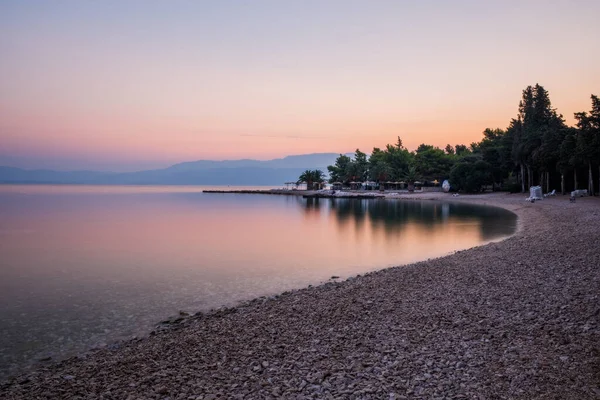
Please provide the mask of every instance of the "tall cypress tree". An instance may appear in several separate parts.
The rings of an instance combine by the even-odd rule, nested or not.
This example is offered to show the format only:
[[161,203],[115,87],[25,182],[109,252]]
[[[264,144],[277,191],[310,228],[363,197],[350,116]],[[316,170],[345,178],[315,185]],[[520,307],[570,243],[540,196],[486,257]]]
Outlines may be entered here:
[[545,185],[547,190],[549,189],[550,173],[554,168],[558,156],[556,138],[560,129],[564,128],[564,120],[552,107],[549,95],[542,85],[537,84],[533,86],[529,86],[524,90],[519,106],[519,113],[518,120],[520,124],[513,123],[514,136],[513,149],[513,159],[520,167],[523,175],[523,164],[527,171],[527,181],[529,186],[533,186],[535,172],[540,172],[538,181],[540,185]]
[[535,109],[534,92],[532,86],[528,86],[523,92],[522,99],[519,105],[519,117],[522,122],[520,134],[520,139],[517,145],[517,156],[521,164],[525,166],[527,174],[527,181],[528,187],[533,186],[532,153],[538,144],[537,136],[534,119]]

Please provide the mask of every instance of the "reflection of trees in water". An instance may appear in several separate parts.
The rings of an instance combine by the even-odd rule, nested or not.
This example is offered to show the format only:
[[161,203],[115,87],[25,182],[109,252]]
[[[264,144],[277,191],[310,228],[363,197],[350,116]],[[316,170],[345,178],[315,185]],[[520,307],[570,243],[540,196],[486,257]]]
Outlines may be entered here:
[[319,219],[321,216],[320,203],[319,198],[308,198],[306,199],[305,200],[305,205],[304,210],[305,214],[305,218],[310,219]]
[[374,224],[381,224],[385,227],[386,231],[393,232],[400,230],[409,223],[418,223],[424,230],[433,230],[442,224],[449,223],[450,221],[471,224],[479,228],[482,240],[486,240],[496,237],[511,234],[514,230],[516,219],[515,215],[505,210],[493,207],[466,205],[465,204],[409,201],[377,201],[369,204],[368,213],[371,220]]
[[454,222],[465,223],[475,225],[480,229],[481,239],[486,240],[510,234],[514,231],[516,224],[516,215],[500,208],[493,207],[452,203],[442,203],[426,201],[394,201],[379,199],[368,200],[360,199],[320,199],[309,199],[303,201],[305,212],[309,213],[320,212],[327,208],[331,209],[331,214],[335,217],[341,230],[353,221],[358,231],[363,228],[367,218],[376,230],[383,229],[388,233],[398,234],[411,223],[415,223],[426,230],[435,230],[439,225]]
[[475,205],[451,204],[454,208],[451,207],[451,215],[459,218],[462,220],[478,220],[482,240],[490,240],[500,236],[504,236],[512,234],[516,230],[517,216],[513,213],[498,207]]
[[434,230],[435,226],[443,222],[441,216],[441,207],[436,207],[432,204],[428,204],[420,202],[406,201],[378,201],[369,205],[368,212],[369,217],[374,227],[381,228],[390,233],[398,233],[411,223],[416,223],[425,230]]
[[369,200],[359,199],[351,200],[353,199],[331,199],[330,206],[331,214],[333,214],[341,225],[348,223],[355,222],[357,230],[363,229],[367,213]]
[[319,208],[319,198],[307,198],[306,201],[306,209],[309,210],[314,210]]

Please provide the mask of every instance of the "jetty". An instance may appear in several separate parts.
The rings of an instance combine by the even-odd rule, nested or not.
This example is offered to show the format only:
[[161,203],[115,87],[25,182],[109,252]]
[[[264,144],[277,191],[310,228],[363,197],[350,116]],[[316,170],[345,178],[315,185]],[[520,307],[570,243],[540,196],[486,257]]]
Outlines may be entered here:
[[332,191],[321,191],[303,195],[303,198],[335,198],[358,199],[365,199],[384,198],[387,196],[383,193],[377,192],[354,192]]
[[282,189],[274,189],[264,190],[256,189],[252,190],[251,188],[247,190],[204,190],[201,192],[206,193],[229,194],[256,194],[279,195],[291,195],[298,196],[303,195],[307,193],[307,191],[302,191]]
[[202,193],[231,194],[255,194],[278,195],[301,196],[304,198],[335,198],[358,199],[362,199],[385,198],[387,193],[371,191],[352,191],[330,190],[320,190],[316,191],[280,189],[270,189],[268,190],[252,189],[246,190],[203,190]]

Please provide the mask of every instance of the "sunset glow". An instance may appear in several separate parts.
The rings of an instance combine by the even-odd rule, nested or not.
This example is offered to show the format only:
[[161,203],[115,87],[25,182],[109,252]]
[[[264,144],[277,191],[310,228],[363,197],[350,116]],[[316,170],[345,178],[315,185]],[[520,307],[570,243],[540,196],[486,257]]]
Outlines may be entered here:
[[272,158],[301,153],[367,151],[394,142],[399,135],[410,150],[425,142],[437,146],[478,141],[484,128],[504,128],[516,114],[522,89],[539,81],[549,92],[554,107],[573,125],[573,112],[589,110],[589,94],[600,94],[600,56],[598,50],[600,2],[594,1],[385,1],[314,1],[90,2],[70,1],[47,3],[25,1],[0,3],[0,165],[34,168],[128,170],[165,166],[178,162],[202,159]]

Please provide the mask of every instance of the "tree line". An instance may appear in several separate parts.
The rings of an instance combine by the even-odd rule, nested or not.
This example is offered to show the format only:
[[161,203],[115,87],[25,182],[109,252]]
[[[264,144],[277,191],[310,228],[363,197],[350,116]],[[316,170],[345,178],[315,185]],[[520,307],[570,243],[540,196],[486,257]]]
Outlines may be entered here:
[[353,157],[340,154],[333,165],[328,166],[330,183],[339,182],[348,186],[352,181],[363,182],[369,180],[382,184],[388,181],[404,181],[410,185],[419,180],[430,181],[448,179],[455,191],[478,192],[490,187],[494,190],[507,190],[513,192],[524,192],[531,186],[540,185],[545,192],[558,188],[561,193],[582,188],[581,182],[586,182],[589,193],[594,194],[594,174],[600,190],[600,99],[591,94],[591,111],[575,113],[576,126],[567,126],[563,117],[552,106],[548,92],[540,84],[523,89],[516,118],[511,119],[506,129],[484,129],[482,141],[472,143],[468,146],[461,144],[453,146],[449,144],[443,149],[422,143],[414,152],[405,148],[399,136],[395,144],[388,144],[384,149],[374,148],[370,156],[357,149]]

